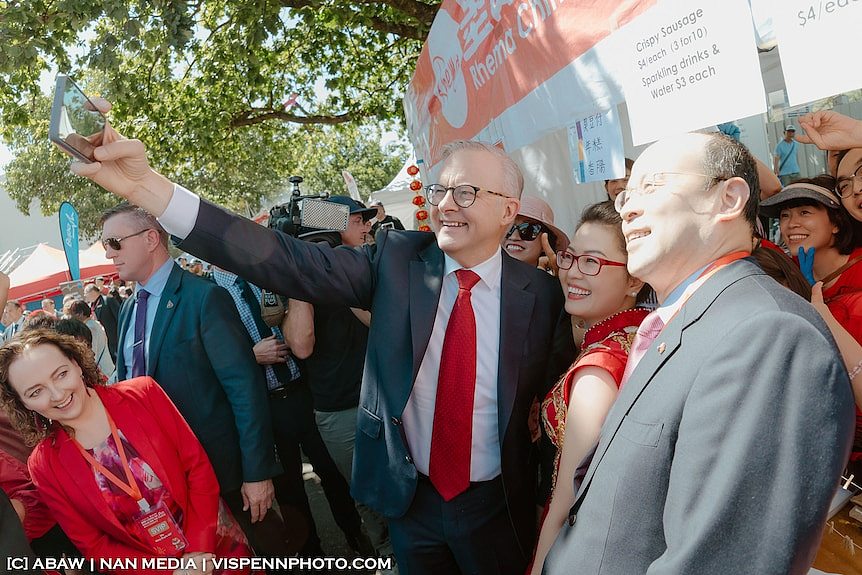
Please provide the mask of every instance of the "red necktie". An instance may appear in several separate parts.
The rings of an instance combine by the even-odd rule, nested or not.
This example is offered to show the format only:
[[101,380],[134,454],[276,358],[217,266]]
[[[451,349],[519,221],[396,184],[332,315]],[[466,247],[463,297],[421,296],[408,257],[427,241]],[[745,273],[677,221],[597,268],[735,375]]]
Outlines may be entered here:
[[476,322],[471,300],[471,290],[481,278],[474,272],[462,269],[455,272],[459,285],[459,291],[445,333],[440,364],[431,443],[429,474],[432,483],[446,502],[468,489],[470,481],[473,406],[476,378]]
[[653,311],[646,316],[638,328],[629,353],[623,377],[620,384],[620,389],[624,386],[637,365],[649,349],[652,344],[664,327],[664,323],[657,311]]

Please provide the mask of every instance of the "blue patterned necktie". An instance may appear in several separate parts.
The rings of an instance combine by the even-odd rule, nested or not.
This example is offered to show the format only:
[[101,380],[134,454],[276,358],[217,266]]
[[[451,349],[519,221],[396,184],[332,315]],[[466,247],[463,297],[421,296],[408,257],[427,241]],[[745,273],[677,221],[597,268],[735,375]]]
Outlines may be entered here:
[[137,295],[137,302],[135,316],[133,355],[132,377],[137,377],[146,375],[146,330],[147,308],[147,301],[150,293],[143,289],[140,289]]

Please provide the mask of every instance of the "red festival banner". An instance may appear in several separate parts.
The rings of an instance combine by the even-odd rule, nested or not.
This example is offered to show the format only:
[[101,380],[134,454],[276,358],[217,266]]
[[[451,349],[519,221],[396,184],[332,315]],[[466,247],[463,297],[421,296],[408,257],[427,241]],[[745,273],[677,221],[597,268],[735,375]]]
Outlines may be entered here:
[[[528,115],[543,116],[542,100],[553,106],[560,106],[560,86],[573,85],[584,72],[578,70],[576,61],[613,32],[651,7],[656,0],[596,0],[589,2],[570,0],[444,0],[421,53],[405,99],[405,107],[410,134],[419,154],[432,166],[438,161],[440,145],[454,139],[472,139],[530,94],[538,105],[527,106]],[[543,84],[568,70],[570,78],[556,85],[553,95],[542,96]],[[520,117],[517,123],[527,127],[532,123],[530,117]],[[503,133],[497,138],[491,133],[491,140],[505,140]]]

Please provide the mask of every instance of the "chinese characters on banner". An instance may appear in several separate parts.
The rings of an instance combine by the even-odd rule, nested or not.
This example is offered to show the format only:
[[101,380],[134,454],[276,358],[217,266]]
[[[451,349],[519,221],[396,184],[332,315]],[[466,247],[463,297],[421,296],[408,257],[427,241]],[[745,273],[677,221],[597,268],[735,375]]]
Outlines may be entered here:
[[456,139],[471,139],[505,116],[505,124],[518,131],[531,131],[536,122],[533,114],[544,115],[554,106],[571,107],[571,101],[559,90],[546,90],[536,107],[513,118],[510,109],[566,68],[615,30],[654,4],[655,0],[633,0],[622,5],[618,0],[599,0],[588,3],[553,0],[443,0],[421,54],[404,101],[409,133],[417,152],[432,167],[438,162],[441,145]]
[[607,180],[625,176],[624,150],[621,129],[618,117],[614,110],[610,110],[593,114],[580,119],[568,127],[568,138],[574,181],[580,184]]

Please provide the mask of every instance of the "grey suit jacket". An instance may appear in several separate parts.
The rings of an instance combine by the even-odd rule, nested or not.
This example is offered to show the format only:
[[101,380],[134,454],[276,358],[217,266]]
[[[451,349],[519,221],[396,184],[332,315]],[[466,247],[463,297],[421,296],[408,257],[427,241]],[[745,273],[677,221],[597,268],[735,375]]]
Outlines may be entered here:
[[[335,304],[371,310],[372,316],[359,408],[351,489],[355,498],[391,518],[407,514],[417,486],[417,474],[400,420],[431,335],[442,284],[444,256],[431,233],[384,230],[378,234],[375,248],[355,249],[310,244],[267,229],[202,201],[194,230],[181,244],[182,248],[263,287],[294,298],[321,304]],[[535,537],[535,493],[537,473],[527,417],[533,401],[543,390],[554,331],[564,299],[558,282],[549,275],[503,254],[501,282],[501,333],[477,335],[500,339],[498,394],[498,416],[502,474],[509,514],[526,560],[531,552]]]
[[816,553],[829,503],[849,453],[854,425],[853,399],[846,371],[826,326],[809,304],[772,280],[749,260],[740,260],[720,270],[695,292],[638,364],[606,419],[594,457],[578,492],[573,510],[574,525],[564,527],[545,563],[545,573],[682,575],[805,574]]

